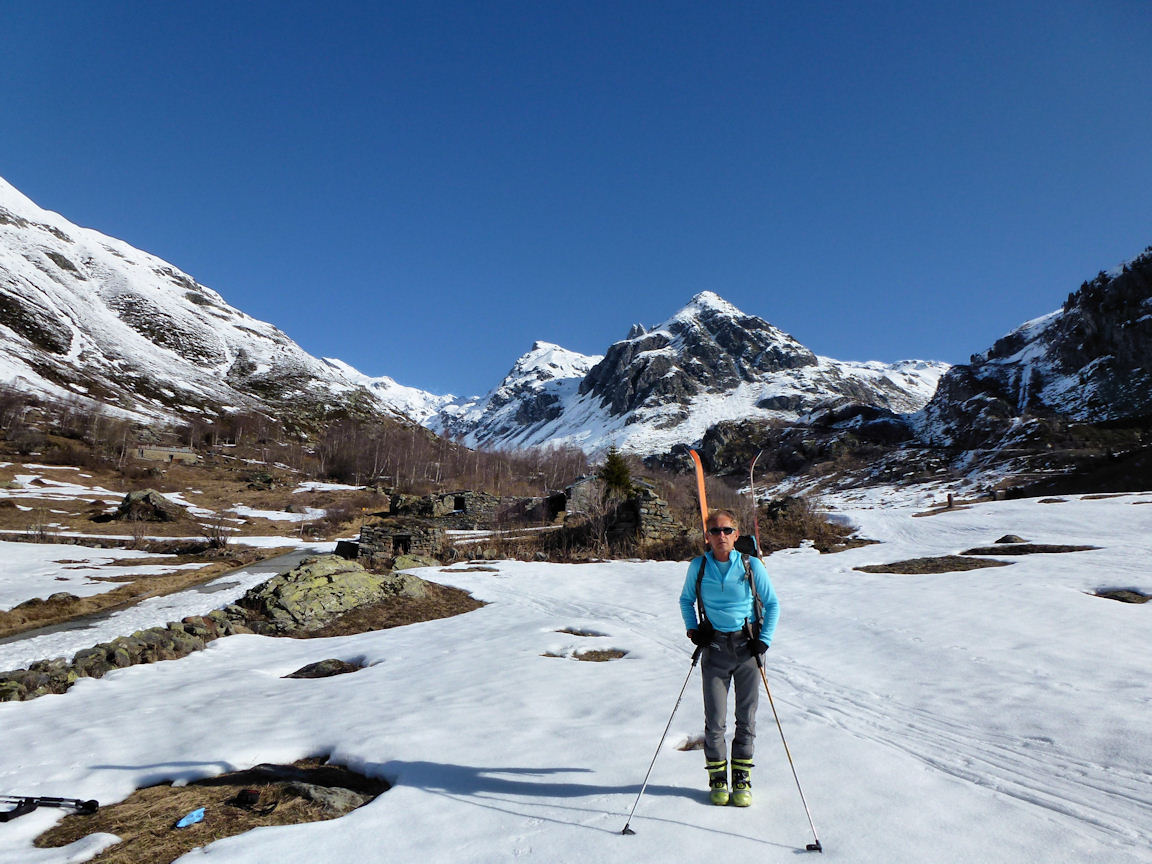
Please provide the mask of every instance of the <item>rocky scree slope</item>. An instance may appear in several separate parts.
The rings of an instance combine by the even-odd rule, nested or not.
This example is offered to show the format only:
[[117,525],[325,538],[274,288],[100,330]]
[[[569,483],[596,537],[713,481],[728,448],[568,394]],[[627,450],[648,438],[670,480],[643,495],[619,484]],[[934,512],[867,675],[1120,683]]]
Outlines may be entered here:
[[0,178],[0,382],[57,399],[68,398],[104,405],[122,415],[143,421],[214,416],[227,409],[248,409],[272,413],[289,422],[336,408],[362,414],[408,415],[421,420],[450,399],[399,385],[387,378],[372,379],[337,361],[324,361],[308,354],[276,327],[253,318],[228,305],[221,296],[163,260],[41,208]]

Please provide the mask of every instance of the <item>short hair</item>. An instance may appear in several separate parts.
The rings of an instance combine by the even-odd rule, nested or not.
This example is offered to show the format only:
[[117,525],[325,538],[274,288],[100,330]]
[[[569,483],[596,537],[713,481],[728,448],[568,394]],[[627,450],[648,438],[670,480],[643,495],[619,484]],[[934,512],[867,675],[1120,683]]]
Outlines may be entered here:
[[709,511],[706,521],[706,526],[712,524],[718,517],[723,516],[727,517],[734,527],[739,531],[740,529],[739,518],[733,511],[726,508],[717,508]]

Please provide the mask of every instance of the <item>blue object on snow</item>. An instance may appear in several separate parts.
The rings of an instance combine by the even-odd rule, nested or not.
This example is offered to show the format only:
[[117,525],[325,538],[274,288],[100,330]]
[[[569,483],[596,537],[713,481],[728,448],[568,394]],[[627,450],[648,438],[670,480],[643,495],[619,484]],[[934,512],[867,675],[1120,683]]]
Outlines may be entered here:
[[205,808],[202,807],[190,812],[176,823],[176,828],[184,828],[202,821],[205,813]]

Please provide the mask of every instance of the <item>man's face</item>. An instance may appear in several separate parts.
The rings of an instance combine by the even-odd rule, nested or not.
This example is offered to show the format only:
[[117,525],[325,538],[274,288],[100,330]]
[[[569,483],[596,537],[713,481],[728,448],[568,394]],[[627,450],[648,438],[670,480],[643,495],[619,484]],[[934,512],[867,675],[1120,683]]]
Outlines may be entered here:
[[[726,560],[730,555],[734,547],[739,534],[729,517],[721,513],[707,522],[707,543],[715,558],[719,560]],[[730,533],[725,532],[730,528]]]

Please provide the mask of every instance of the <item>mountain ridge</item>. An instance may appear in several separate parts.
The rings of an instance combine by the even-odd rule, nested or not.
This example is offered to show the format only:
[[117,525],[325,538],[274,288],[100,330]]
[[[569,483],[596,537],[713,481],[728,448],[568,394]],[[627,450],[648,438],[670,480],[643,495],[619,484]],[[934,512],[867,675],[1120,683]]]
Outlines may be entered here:
[[86,400],[138,422],[171,422],[194,417],[208,418],[236,410],[276,411],[297,417],[326,416],[330,411],[379,413],[397,418],[430,413],[447,399],[398,385],[389,378],[370,379],[338,361],[324,361],[310,355],[274,325],[256,319],[227,304],[222,296],[162,259],[92,229],[75,225],[59,214],[44,210],[0,177],[0,324],[10,335],[0,342],[0,380],[52,398]]

